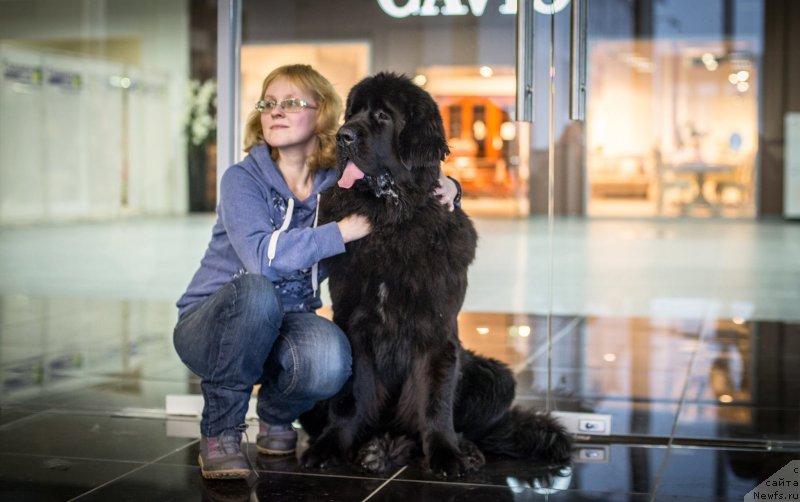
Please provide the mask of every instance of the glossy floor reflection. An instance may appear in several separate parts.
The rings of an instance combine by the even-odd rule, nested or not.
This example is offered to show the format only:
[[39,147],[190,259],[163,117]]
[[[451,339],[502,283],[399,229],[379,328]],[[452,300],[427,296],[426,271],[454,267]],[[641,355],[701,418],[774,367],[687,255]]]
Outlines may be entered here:
[[[740,319],[575,317],[471,312],[459,316],[461,336],[465,346],[509,363],[518,378],[517,400],[522,406],[543,407],[547,398],[547,360],[551,358],[552,400],[557,410],[605,413],[612,416],[611,437],[579,437],[571,466],[544,466],[529,462],[493,458],[482,470],[458,480],[440,481],[427,475],[417,462],[383,477],[366,475],[347,466],[323,472],[300,469],[295,457],[260,457],[251,446],[250,457],[256,474],[242,482],[206,482],[197,470],[197,419],[165,417],[165,395],[198,393],[198,380],[181,365],[172,347],[171,334],[175,313],[171,302],[46,298],[17,295],[0,298],[0,500],[321,500],[422,501],[637,500],[738,500],[790,461],[800,459],[800,323],[744,321]],[[552,341],[552,352],[547,351],[548,336]]]

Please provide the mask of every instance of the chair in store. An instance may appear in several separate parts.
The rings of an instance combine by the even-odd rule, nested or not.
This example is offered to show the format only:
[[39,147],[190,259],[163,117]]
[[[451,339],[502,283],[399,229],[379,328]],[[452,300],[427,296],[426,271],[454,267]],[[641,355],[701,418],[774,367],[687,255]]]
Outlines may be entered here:
[[753,154],[743,156],[730,173],[720,176],[714,178],[715,184],[715,191],[718,204],[727,207],[743,208],[752,202],[752,197],[754,184],[755,159]]
[[667,192],[676,192],[681,214],[685,213],[688,201],[694,185],[691,176],[676,172],[668,167],[663,160],[663,156],[659,148],[654,148],[653,153],[656,177],[656,189],[657,193],[656,200],[656,205],[657,215],[665,214],[665,203]]

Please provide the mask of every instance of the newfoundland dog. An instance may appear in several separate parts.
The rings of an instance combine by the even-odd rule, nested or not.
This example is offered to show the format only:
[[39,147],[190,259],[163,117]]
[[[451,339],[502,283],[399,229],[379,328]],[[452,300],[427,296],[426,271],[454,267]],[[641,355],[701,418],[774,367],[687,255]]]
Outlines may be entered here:
[[477,235],[468,216],[458,207],[452,213],[433,196],[443,158],[449,153],[441,117],[432,97],[406,77],[383,72],[358,83],[348,94],[344,124],[337,134],[337,157],[342,174],[339,183],[321,197],[320,222],[337,220],[354,212],[369,217],[373,230],[369,236],[347,244],[347,252],[330,259],[330,288],[335,321],[349,337],[353,353],[353,375],[338,395],[300,417],[311,443],[301,459],[304,466],[322,468],[342,462],[354,462],[366,471],[381,472],[407,464],[412,457],[422,454],[425,467],[438,477],[457,477],[484,465],[484,452],[559,464],[569,461],[571,442],[565,430],[551,416],[511,407],[516,383],[506,365],[464,349],[459,342],[457,317],[467,288],[467,270],[475,255]]

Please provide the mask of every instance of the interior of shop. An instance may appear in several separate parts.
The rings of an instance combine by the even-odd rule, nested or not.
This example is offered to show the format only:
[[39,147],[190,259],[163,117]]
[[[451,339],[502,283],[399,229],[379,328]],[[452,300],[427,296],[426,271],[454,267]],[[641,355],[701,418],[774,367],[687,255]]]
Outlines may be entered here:
[[755,215],[759,75],[754,46],[746,41],[627,40],[623,41],[598,41],[592,44],[589,60],[590,91],[587,104],[589,119],[587,123],[588,215],[593,216],[684,216],[703,217],[711,215],[747,218]]

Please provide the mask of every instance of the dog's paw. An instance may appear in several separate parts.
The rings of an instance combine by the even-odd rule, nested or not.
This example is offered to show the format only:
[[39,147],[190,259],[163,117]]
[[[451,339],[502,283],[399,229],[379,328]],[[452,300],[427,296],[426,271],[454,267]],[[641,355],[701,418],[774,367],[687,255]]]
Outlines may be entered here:
[[391,467],[392,463],[388,453],[388,440],[384,437],[375,437],[363,445],[356,457],[356,464],[362,469],[367,472],[374,473],[379,473],[388,471]]
[[459,442],[459,450],[464,457],[468,467],[468,472],[476,471],[485,465],[485,458],[483,454],[477,446],[472,441],[462,438]]
[[442,446],[431,449],[425,461],[426,468],[435,476],[441,479],[456,478],[479,469],[485,462],[482,454],[476,447],[468,451],[462,451],[451,447]]
[[326,469],[344,463],[344,459],[341,449],[337,443],[328,436],[323,436],[313,443],[309,447],[303,454],[301,458],[301,465],[306,468],[315,469]]
[[413,455],[416,449],[416,444],[410,439],[405,436],[393,437],[387,434],[381,437],[375,437],[363,445],[356,457],[356,464],[366,471],[372,473],[378,473],[387,472],[392,469],[401,467],[407,465],[411,456]]
[[563,432],[555,433],[551,440],[551,444],[547,451],[550,453],[546,456],[549,463],[552,465],[564,464],[570,461],[573,447],[573,440],[567,433]]
[[538,444],[539,457],[551,465],[567,464],[571,458],[573,443],[572,438],[563,425],[558,422],[555,418],[549,415],[545,415],[540,417],[542,426],[539,433],[540,437]]

